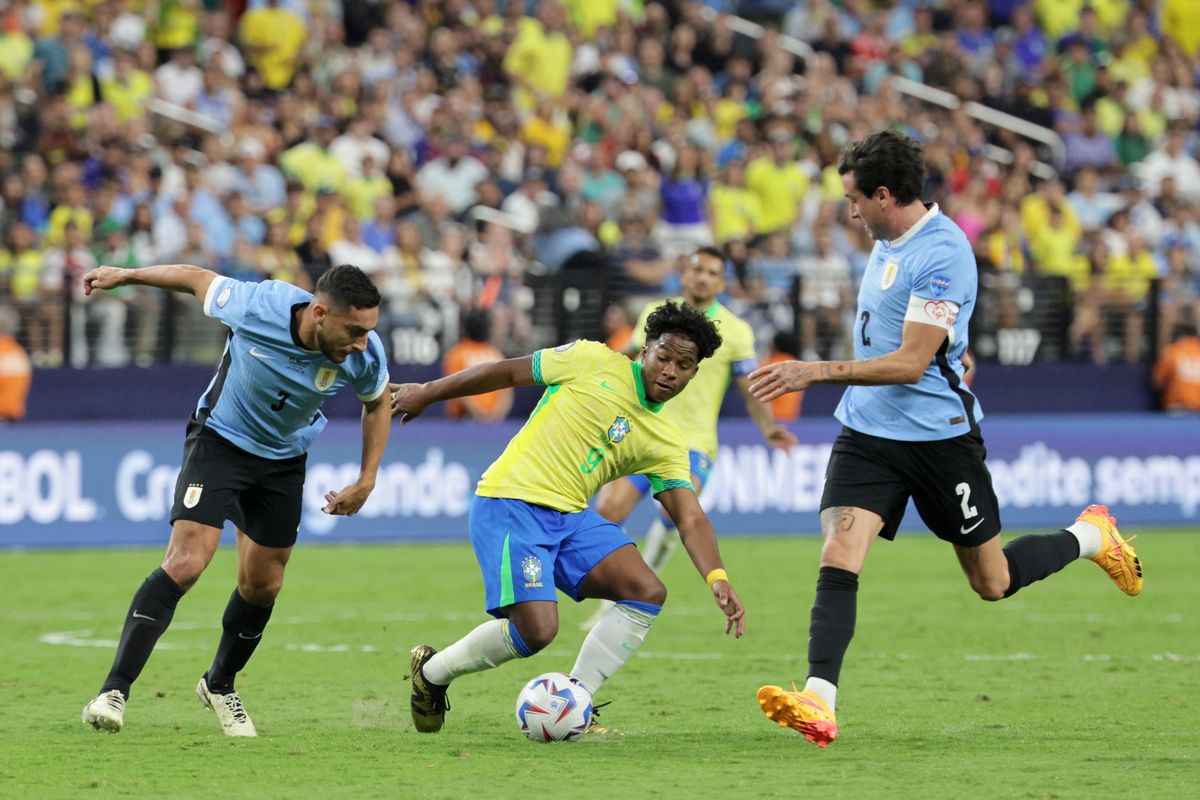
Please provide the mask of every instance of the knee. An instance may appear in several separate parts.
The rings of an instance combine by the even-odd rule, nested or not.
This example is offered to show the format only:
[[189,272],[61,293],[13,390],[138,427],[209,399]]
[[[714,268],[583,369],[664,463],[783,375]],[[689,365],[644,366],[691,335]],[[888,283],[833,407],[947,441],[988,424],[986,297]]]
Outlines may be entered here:
[[1008,575],[1001,578],[987,579],[989,578],[980,578],[972,579],[971,584],[972,588],[982,600],[990,602],[998,601],[1004,599],[1008,588]]
[[523,619],[513,622],[526,646],[534,653],[539,652],[547,647],[556,637],[558,630],[558,622],[556,618],[552,619],[535,618],[537,619]]
[[662,607],[665,603],[667,596],[667,587],[652,571],[649,574],[629,586],[621,599],[630,600],[652,604]]
[[272,605],[281,590],[282,578],[277,579],[239,582],[238,590],[244,600],[249,603],[256,606],[265,607]]
[[193,550],[171,548],[165,555],[161,567],[173,581],[186,591],[194,585],[208,565],[209,560],[203,553]]

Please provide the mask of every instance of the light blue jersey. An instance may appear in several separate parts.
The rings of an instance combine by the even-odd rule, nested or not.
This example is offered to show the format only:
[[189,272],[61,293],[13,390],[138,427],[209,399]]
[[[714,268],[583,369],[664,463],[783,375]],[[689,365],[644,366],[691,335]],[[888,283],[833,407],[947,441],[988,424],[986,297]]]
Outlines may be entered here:
[[913,441],[945,440],[971,431],[984,416],[974,396],[960,378],[965,370],[960,360],[968,345],[968,329],[977,294],[977,270],[973,251],[964,233],[934,205],[904,236],[893,241],[876,241],[860,286],[854,333],[855,359],[869,359],[899,350],[906,320],[945,328],[948,337],[916,385],[849,386],[834,415],[847,427],[866,434],[894,440]]
[[351,384],[364,402],[376,399],[385,391],[388,381],[388,366],[384,347],[376,332],[370,332],[366,352],[354,352],[340,364],[333,363],[320,352],[305,349],[299,340],[295,310],[308,304],[313,295],[290,284],[272,280],[255,283],[219,277],[213,281],[204,299],[204,312],[232,330],[216,375],[199,401],[195,413],[204,425],[246,452],[271,459],[284,459],[305,453],[327,423],[319,408],[344,385]]

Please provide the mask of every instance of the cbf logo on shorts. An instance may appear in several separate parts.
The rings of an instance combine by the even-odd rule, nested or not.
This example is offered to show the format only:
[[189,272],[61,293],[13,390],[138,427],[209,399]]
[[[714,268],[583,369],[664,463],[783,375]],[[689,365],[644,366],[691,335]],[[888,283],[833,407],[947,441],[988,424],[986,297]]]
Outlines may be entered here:
[[321,366],[317,372],[314,381],[314,385],[318,391],[326,391],[333,383],[337,376],[338,368],[331,366]]
[[631,426],[624,416],[617,416],[613,423],[608,430],[607,434],[609,442],[613,444],[620,443],[631,430]]
[[539,558],[532,556],[526,556],[521,563],[522,573],[526,581],[525,588],[540,588],[542,585],[541,581],[542,573],[542,564]]
[[951,280],[950,276],[943,274],[936,274],[932,276],[930,283],[932,293],[935,298],[941,298],[948,292],[951,285]]

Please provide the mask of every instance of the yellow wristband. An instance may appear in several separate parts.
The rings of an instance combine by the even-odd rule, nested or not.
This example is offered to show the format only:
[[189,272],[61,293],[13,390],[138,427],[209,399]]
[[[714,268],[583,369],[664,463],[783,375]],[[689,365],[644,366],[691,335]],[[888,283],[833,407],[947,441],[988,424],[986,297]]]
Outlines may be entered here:
[[717,580],[724,580],[728,582],[728,575],[725,569],[721,568],[717,568],[708,573],[705,579],[708,586],[711,587]]

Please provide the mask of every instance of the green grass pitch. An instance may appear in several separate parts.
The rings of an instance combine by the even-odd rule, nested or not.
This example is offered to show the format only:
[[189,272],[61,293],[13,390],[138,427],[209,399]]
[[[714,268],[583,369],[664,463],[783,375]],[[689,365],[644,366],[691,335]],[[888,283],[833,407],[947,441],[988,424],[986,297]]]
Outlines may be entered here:
[[521,738],[512,715],[521,682],[544,671],[569,669],[583,634],[577,626],[591,608],[564,602],[560,637],[544,654],[454,683],[446,728],[438,735],[415,734],[407,713],[407,648],[421,641],[443,647],[482,620],[480,578],[467,545],[299,547],[264,642],[237,683],[261,735],[257,740],[228,740],[192,692],[216,645],[220,615],[234,579],[233,549],[225,546],[180,609],[134,690],[121,735],[98,734],[79,721],[80,710],[103,680],[131,593],[161,556],[151,551],[0,552],[0,616],[3,634],[0,685],[0,797],[345,798],[767,798],[1087,798],[1196,796],[1200,756],[1200,530],[1145,530],[1137,543],[1148,579],[1142,597],[1126,598],[1095,565],[1082,562],[1002,603],[986,604],[971,594],[948,546],[924,535],[876,545],[862,579],[857,633],[842,674],[838,740],[824,751],[767,721],[754,702],[758,685],[804,680],[807,625],[819,544],[814,538],[726,538],[722,550],[748,611],[747,635],[740,642],[722,635],[722,617],[681,552],[665,574],[672,596],[642,650],[602,691],[603,722],[625,731],[620,737],[590,737],[577,744],[538,745]]

